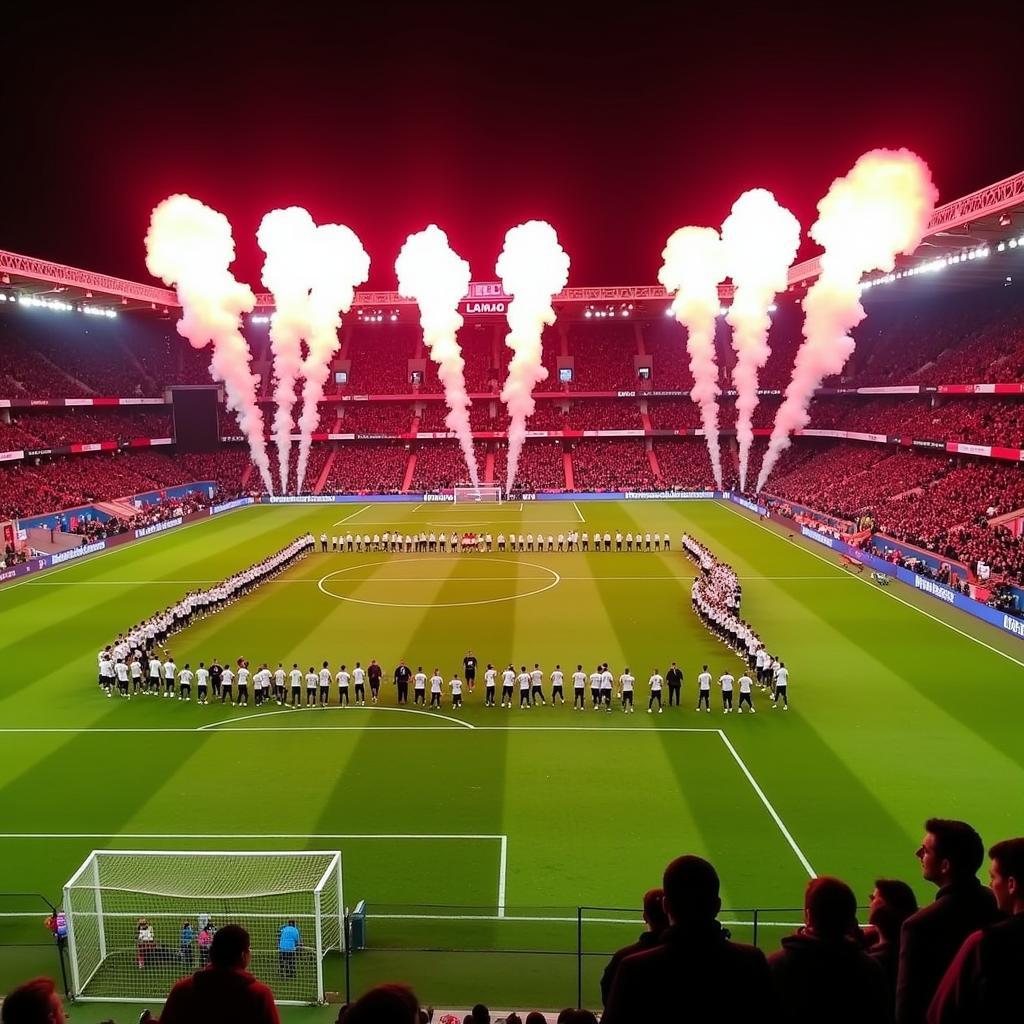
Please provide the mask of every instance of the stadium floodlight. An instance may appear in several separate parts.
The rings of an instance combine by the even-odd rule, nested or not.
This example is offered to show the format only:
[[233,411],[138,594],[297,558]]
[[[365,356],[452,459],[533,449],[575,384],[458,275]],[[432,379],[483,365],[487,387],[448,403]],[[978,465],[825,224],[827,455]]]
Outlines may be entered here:
[[[64,887],[73,996],[82,1001],[162,1001],[177,980],[208,962],[209,944],[216,929],[228,924],[239,924],[250,934],[250,972],[269,986],[278,1003],[307,1004],[324,1002],[324,959],[331,951],[344,951],[345,939],[341,854],[336,851],[238,852],[207,851],[100,851],[93,851]],[[281,929],[291,921],[299,929],[299,944],[294,953],[280,950]]]
[[454,503],[458,504],[475,503],[502,504],[503,500],[501,486],[482,485],[478,487],[466,486],[457,486],[453,488]]

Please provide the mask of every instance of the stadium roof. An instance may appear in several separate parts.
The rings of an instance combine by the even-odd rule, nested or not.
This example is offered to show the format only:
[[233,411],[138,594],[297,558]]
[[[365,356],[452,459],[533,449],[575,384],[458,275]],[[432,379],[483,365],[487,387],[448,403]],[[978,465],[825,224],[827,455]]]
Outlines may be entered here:
[[[29,295],[42,299],[123,309],[154,309],[163,314],[180,305],[174,290],[59,264],[50,261],[0,250],[0,294]],[[1007,238],[1024,236],[1024,171],[936,208],[930,220],[926,237],[912,256],[900,259],[899,270],[1000,242]],[[603,286],[566,288],[555,300],[556,305],[596,303],[663,301],[667,297],[664,288],[658,284],[635,286]],[[410,306],[413,301],[388,291],[359,291],[356,296],[356,306]],[[818,256],[794,265],[788,274],[791,287],[811,282],[821,270]],[[266,311],[274,308],[271,294],[257,292],[257,309]],[[731,298],[731,286],[725,284],[720,291],[724,300]],[[994,268],[975,272],[994,275],[1000,272]]]

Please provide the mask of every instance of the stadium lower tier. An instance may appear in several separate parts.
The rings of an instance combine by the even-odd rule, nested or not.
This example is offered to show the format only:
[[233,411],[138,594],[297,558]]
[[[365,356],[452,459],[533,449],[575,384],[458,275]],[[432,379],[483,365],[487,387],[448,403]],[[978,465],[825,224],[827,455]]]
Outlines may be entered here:
[[[1024,469],[1019,465],[855,442],[798,438],[784,454],[767,486],[773,496],[852,522],[973,567],[984,561],[994,574],[1024,580],[1024,546],[1009,522],[1001,526],[991,521],[1024,508]],[[243,445],[224,445],[218,453],[202,455],[151,450],[108,452],[0,464],[0,519],[19,519],[201,480],[216,481],[220,500],[259,489],[259,479]],[[701,438],[532,440],[523,448],[516,480],[525,491],[705,490],[714,486],[707,448]],[[374,442],[314,444],[309,458],[304,490],[311,493],[390,493],[442,490],[471,482],[461,449],[456,442]],[[476,442],[475,455],[481,483],[505,485],[508,451],[502,442]],[[734,439],[723,440],[724,486],[737,487],[738,461]],[[759,441],[752,450],[750,477],[758,470],[765,443]],[[288,491],[296,490],[296,459],[292,454]]]

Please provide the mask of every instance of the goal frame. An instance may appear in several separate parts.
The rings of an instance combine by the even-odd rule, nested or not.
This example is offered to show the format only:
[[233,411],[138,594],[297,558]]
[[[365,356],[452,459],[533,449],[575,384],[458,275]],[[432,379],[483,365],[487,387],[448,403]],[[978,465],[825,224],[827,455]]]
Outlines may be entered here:
[[[320,856],[331,858],[315,886],[305,891],[311,893],[315,912],[316,1004],[325,1003],[323,960],[328,950],[324,950],[321,907],[323,894],[331,882],[332,873],[336,873],[337,881],[339,952],[346,954],[347,933],[346,929],[342,856],[340,851],[317,850],[261,851],[148,850],[94,849],[63,887],[63,907],[68,927],[68,948],[71,963],[72,999],[82,1002],[139,1003],[137,996],[91,996],[83,992],[106,959],[106,943],[101,894],[104,888],[99,877],[99,858],[106,856],[134,856],[146,858],[171,857],[248,857],[256,859]],[[83,981],[80,975],[72,891],[91,888],[95,897],[100,957],[98,963]],[[279,1005],[311,1005],[307,1000],[281,999],[274,997]],[[87,871],[91,872],[92,884],[81,882]],[[166,994],[153,998],[166,998]]]
[[[504,495],[501,487],[497,485],[481,485],[475,487],[471,486],[453,486],[453,504],[477,503],[496,504],[500,505],[504,503]],[[480,497],[485,491],[489,496],[493,496],[493,501]]]

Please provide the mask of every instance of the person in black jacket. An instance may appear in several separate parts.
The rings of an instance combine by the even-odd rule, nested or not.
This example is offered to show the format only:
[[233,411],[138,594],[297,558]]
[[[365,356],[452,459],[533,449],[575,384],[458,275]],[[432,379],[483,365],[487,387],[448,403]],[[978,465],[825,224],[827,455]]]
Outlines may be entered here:
[[669,924],[663,905],[664,892],[660,887],[648,891],[643,898],[643,919],[645,923],[645,931],[641,933],[636,942],[621,949],[614,953],[603,973],[601,980],[602,1005],[606,1005],[618,967],[625,958],[633,954],[652,948],[660,943],[660,937]]
[[714,1022],[718,1024],[774,1024],[778,1021],[777,1004],[765,956],[758,948],[730,942],[716,918],[721,906],[718,875],[711,864],[697,856],[682,856],[668,864],[663,876],[664,906],[671,925],[663,934],[663,944],[622,959],[615,976],[602,1024],[645,1024],[649,1022]]
[[864,951],[856,919],[856,898],[847,884],[836,878],[823,876],[810,880],[805,893],[805,927],[782,940],[782,949],[772,955],[768,962],[782,1010],[782,1020],[790,1024],[884,1024],[891,1020],[891,999],[882,968]]
[[874,928],[875,937],[867,952],[883,969],[889,990],[890,1006],[894,1006],[899,957],[901,930],[904,921],[919,909],[914,892],[906,882],[893,879],[877,879],[871,898],[868,923]]
[[975,932],[967,938],[945,974],[928,1011],[928,1024],[998,1024],[1020,1018],[1022,1013],[1021,968],[1024,963],[1024,838],[1014,838],[995,844],[990,850],[990,883],[1000,911],[1009,916],[1004,920]]
[[402,659],[396,668],[394,674],[394,681],[397,687],[397,700],[399,704],[406,704],[408,701],[408,685],[412,674],[410,669]]
[[672,662],[670,668],[666,674],[666,680],[669,692],[669,706],[680,704],[681,692],[683,681],[683,672],[678,667],[676,663]]
[[998,912],[993,894],[978,881],[977,874],[984,858],[984,846],[978,833],[966,822],[932,818],[925,823],[925,837],[917,852],[924,878],[939,887],[935,900],[907,919],[902,927],[896,999],[896,1024],[924,1024],[929,1005],[946,970],[968,934],[995,922]]

